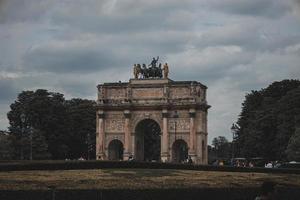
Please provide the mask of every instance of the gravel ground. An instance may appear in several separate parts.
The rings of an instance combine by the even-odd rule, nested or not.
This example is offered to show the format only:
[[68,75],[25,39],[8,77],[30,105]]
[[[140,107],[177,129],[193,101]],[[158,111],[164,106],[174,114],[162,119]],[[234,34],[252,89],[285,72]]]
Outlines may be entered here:
[[183,170],[155,169],[98,169],[96,170],[68,170],[46,171],[22,171],[0,172],[0,190],[26,190],[49,189],[49,187],[55,187],[58,189],[136,189],[174,188],[230,188],[253,187],[259,187],[264,180],[269,180],[275,181],[279,187],[293,187],[300,188],[300,175],[288,174],[276,174],[254,173],[201,171]]

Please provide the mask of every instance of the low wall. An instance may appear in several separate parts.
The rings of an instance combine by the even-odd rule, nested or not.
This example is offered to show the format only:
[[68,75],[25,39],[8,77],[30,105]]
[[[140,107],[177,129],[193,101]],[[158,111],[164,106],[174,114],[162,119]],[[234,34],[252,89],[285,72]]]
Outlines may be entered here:
[[[124,199],[137,200],[139,199],[144,200],[186,200],[184,199],[193,200],[208,199],[212,200],[217,199],[230,199],[253,200],[258,193],[258,188],[227,188],[217,189],[207,188],[205,189],[165,189],[143,190],[52,190],[45,190],[41,191],[37,190],[31,191],[0,191],[0,199],[11,200],[80,200],[126,200]],[[281,188],[278,192],[278,199],[284,199],[295,200],[299,199],[300,194],[300,190],[296,188]]]

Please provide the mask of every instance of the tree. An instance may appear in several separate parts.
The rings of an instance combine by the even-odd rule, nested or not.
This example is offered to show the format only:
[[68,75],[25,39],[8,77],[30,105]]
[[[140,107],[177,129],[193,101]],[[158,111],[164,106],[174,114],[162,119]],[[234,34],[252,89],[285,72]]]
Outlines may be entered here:
[[297,128],[294,134],[290,139],[286,150],[287,158],[291,161],[300,161],[300,128]]
[[[77,99],[65,100],[62,94],[50,92],[46,90],[39,89],[35,91],[24,91],[19,94],[17,100],[10,105],[11,109],[8,114],[8,118],[10,123],[9,131],[10,130],[9,136],[13,149],[14,159],[19,159],[22,157],[29,160],[31,152],[33,159],[53,159],[78,158],[82,156],[89,157],[95,157],[95,126],[96,128],[95,115],[96,111],[95,106],[95,102],[90,100]],[[20,117],[22,113],[26,115],[25,120],[23,123]]]
[[300,114],[300,80],[284,80],[282,81],[273,83],[266,88],[257,91],[253,91],[249,94],[247,94],[245,100],[242,105],[242,110],[237,123],[239,128],[236,132],[237,136],[236,142],[238,149],[239,156],[248,157],[264,157],[271,160],[281,160],[286,158],[285,151],[292,135],[295,131],[296,124],[295,121],[295,117]]
[[47,159],[51,158],[51,155],[48,150],[48,146],[45,135],[45,132],[39,130],[33,129],[32,132],[32,156],[34,160]]
[[95,158],[95,146],[96,140],[95,142],[96,134],[95,136],[96,131],[95,126],[96,128],[96,122],[95,115],[96,111],[95,102],[90,100],[76,99],[66,100],[65,104],[67,117],[68,135],[69,140],[67,140],[66,144],[69,150],[67,154],[67,158],[77,158],[81,157],[90,158]]
[[9,134],[5,131],[1,131],[0,129],[0,160],[8,160],[12,158],[12,150],[9,138]]
[[217,136],[219,137],[215,137],[212,141],[213,148],[212,150],[218,159],[219,158],[230,158],[231,156],[231,145],[228,141],[224,136]]
[[[63,158],[62,154],[63,150],[62,146],[67,138],[63,135],[66,133],[66,122],[65,124],[66,114],[64,104],[64,99],[62,94],[49,92],[46,90],[39,89],[35,91],[24,91],[19,94],[17,100],[10,105],[11,109],[7,115],[10,123],[10,137],[14,151],[14,159],[21,159],[21,153],[24,153],[23,157],[28,160],[30,151],[29,149],[30,145],[30,129],[41,130],[35,133],[36,134],[43,134],[38,136],[36,135],[35,138],[45,141],[48,151],[46,158],[50,156],[55,159]],[[22,113],[26,115],[24,123],[22,122],[20,117]],[[32,150],[39,151],[38,149],[34,149]],[[45,148],[45,144],[44,146],[41,148]]]

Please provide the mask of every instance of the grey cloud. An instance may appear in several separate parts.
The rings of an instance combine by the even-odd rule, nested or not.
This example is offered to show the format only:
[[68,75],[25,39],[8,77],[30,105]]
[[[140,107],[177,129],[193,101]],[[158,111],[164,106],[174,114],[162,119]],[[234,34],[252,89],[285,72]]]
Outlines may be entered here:
[[[282,26],[283,21],[279,24],[275,23],[275,24],[268,20],[259,22],[252,20],[241,20],[234,24],[228,24],[221,26],[211,28],[205,31],[197,38],[195,38],[195,46],[200,47],[220,45],[235,45],[240,46],[244,49],[252,51],[274,51],[279,49],[279,48],[283,49],[286,47],[296,43],[300,40],[300,33],[287,33],[283,34],[282,30],[277,26]],[[268,26],[265,25],[268,24]]]
[[61,26],[66,26],[72,28],[73,30],[93,32],[96,33],[109,33],[113,34],[118,33],[128,33],[132,34],[140,32],[169,30],[171,29],[176,30],[185,30],[193,28],[192,26],[196,17],[191,15],[189,12],[185,13],[179,12],[171,13],[171,10],[164,10],[159,9],[146,13],[131,13],[129,12],[123,15],[116,14],[114,15],[96,15],[93,13],[89,14],[85,13],[81,16],[75,15],[57,15],[53,14],[51,18],[51,23]]
[[195,17],[190,13],[196,8],[192,6],[191,2],[172,1],[168,2],[151,1],[150,3],[147,1],[99,1],[91,0],[71,2],[69,1],[59,1],[47,0],[43,1],[27,0],[12,0],[10,1],[3,1],[1,8],[0,17],[2,23],[16,23],[21,22],[40,23],[46,20],[53,24],[70,28],[73,30],[78,30],[92,32],[114,33],[119,32],[131,32],[153,30],[157,30],[166,28],[181,29],[189,29],[191,26]]
[[121,68],[131,66],[132,64],[137,62],[144,63],[150,62],[152,56],[160,55],[162,56],[168,54],[182,51],[193,36],[193,34],[183,31],[164,31],[160,32],[149,32],[144,34],[138,33],[133,35],[129,34],[119,35],[121,34],[103,34],[90,36],[85,34],[79,35],[75,38],[60,40],[51,40],[33,47],[27,51],[23,58],[23,64],[26,68],[26,70],[51,72],[66,73],[87,73],[111,67],[116,67]]
[[28,21],[36,21],[40,20],[41,17],[44,16],[48,9],[51,4],[51,1],[47,0],[42,1],[22,0],[1,0],[0,5],[0,23],[12,23]]
[[221,1],[215,0],[209,2],[210,6],[226,13],[233,14],[243,15],[256,16],[261,16],[270,18],[274,18],[280,17],[284,15],[292,9],[289,4],[288,1],[274,0],[250,0],[252,1],[245,0],[223,0]]
[[92,49],[87,47],[81,46],[74,46],[66,44],[66,46],[62,45],[61,47],[58,43],[58,46],[54,45],[47,45],[36,48],[28,52],[24,57],[24,62],[27,69],[32,70],[61,73],[73,72],[74,73],[89,72],[101,69],[102,68],[110,66],[114,66],[122,61],[119,59],[114,59],[115,55],[111,50],[106,47],[96,49]]
[[74,77],[74,75],[67,75],[69,76],[64,76],[64,78],[58,78],[58,81],[54,84],[54,88],[61,88],[62,92],[68,97],[79,98],[85,98],[91,96],[96,96],[96,87],[97,83],[96,79],[91,79],[90,76],[92,75],[88,75],[82,76],[82,75]]
[[16,95],[17,90],[15,84],[14,86],[14,81],[10,79],[1,79],[1,76],[0,79],[0,103],[7,102],[10,100],[12,100]]
[[0,103],[0,112],[1,110],[0,115],[0,130],[6,130],[8,126],[9,122],[8,124],[7,113],[9,110],[9,105],[6,103]]
[[[228,75],[228,73],[234,66],[239,65],[245,65],[251,63],[255,56],[253,53],[245,52],[238,46],[219,46],[215,47],[211,47],[201,50],[192,50],[178,54],[173,55],[168,57],[169,62],[176,66],[170,65],[170,68],[176,70],[174,74],[176,78],[180,78],[202,80],[208,84],[212,83],[216,80]],[[187,70],[182,70],[183,66]]]

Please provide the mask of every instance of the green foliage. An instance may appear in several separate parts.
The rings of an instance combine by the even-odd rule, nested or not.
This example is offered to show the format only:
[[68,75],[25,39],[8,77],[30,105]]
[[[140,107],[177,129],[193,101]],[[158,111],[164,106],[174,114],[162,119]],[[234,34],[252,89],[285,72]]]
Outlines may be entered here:
[[11,159],[12,155],[12,149],[10,144],[9,135],[4,131],[0,131],[0,160],[7,160]]
[[297,128],[294,135],[290,138],[286,151],[287,156],[289,160],[298,161],[300,161],[300,128]]
[[296,80],[285,80],[273,83],[266,88],[259,91],[253,91],[249,94],[247,94],[244,102],[242,105],[242,110],[237,123],[238,127],[236,132],[237,137],[238,155],[245,157],[265,157],[266,159],[279,160],[286,159],[285,151],[287,147],[290,138],[295,131],[297,117],[300,113],[300,81]]
[[67,115],[68,116],[67,121],[69,132],[69,136],[73,139],[69,139],[66,143],[70,150],[67,156],[69,158],[77,158],[81,157],[90,158],[95,158],[95,139],[96,135],[95,134],[96,121],[95,114],[96,116],[95,101],[77,99],[66,100],[65,104]]
[[[50,92],[46,90],[39,89],[35,91],[24,91],[19,94],[17,100],[10,105],[11,109],[7,115],[10,123],[9,129],[11,145],[14,149],[13,154],[13,159],[29,159],[30,149],[32,143],[32,153],[33,159],[54,159],[77,158],[83,155],[87,155],[87,146],[86,142],[88,133],[91,138],[95,138],[95,112],[94,101],[77,99],[65,100],[62,94]],[[23,123],[20,117],[22,113],[25,114],[25,120]],[[93,143],[94,139],[89,143]]]
[[231,147],[231,143],[223,136],[218,136],[220,137],[215,137],[212,141],[213,148],[211,149],[212,153],[212,156],[216,158],[214,159],[227,159],[231,157],[231,152],[232,154]]

